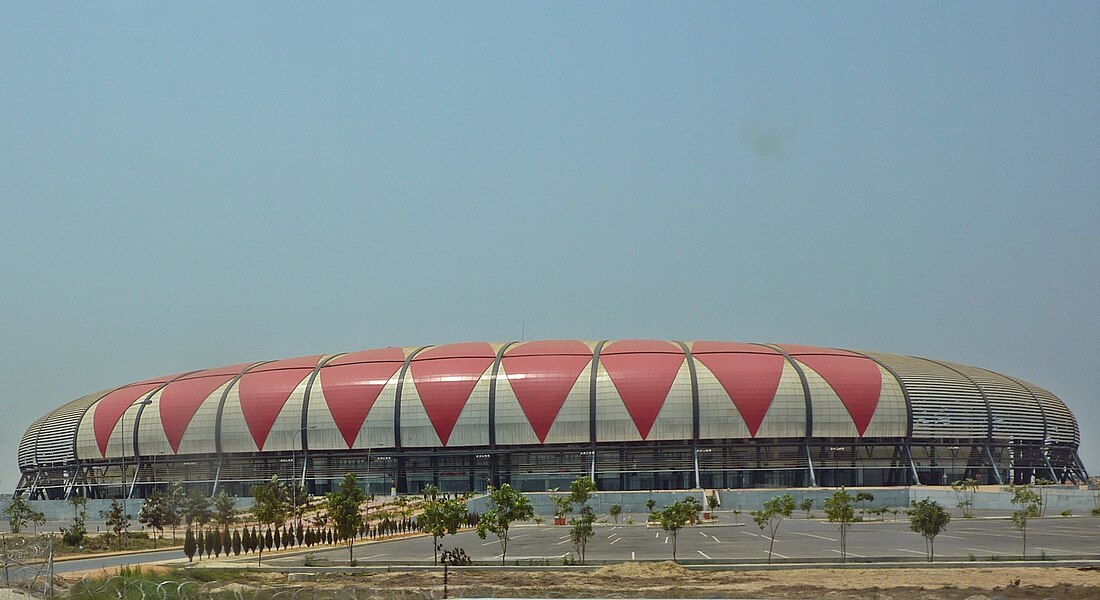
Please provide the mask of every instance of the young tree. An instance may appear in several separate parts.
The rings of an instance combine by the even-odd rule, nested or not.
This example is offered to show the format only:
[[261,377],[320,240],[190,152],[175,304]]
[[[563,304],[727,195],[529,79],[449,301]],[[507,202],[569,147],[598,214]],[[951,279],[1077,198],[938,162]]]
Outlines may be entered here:
[[570,504],[581,507],[578,516],[570,521],[571,528],[570,536],[581,562],[585,562],[586,544],[594,536],[593,524],[595,520],[595,514],[592,508],[587,504],[597,486],[589,476],[581,476],[571,483],[569,496]]
[[619,522],[619,518],[622,512],[622,506],[619,504],[613,504],[609,509],[609,515],[614,521],[617,525]]
[[1047,503],[1046,502],[1046,498],[1049,487],[1055,484],[1054,481],[1043,478],[1035,478],[1033,482],[1033,486],[1039,497],[1039,512],[1038,517],[1042,517],[1045,516]]
[[183,521],[183,506],[185,495],[182,482],[174,480],[171,484],[165,497],[165,511],[164,515],[166,527],[171,527],[173,542],[176,538],[176,531]]
[[362,523],[361,505],[366,501],[367,496],[359,486],[354,473],[347,473],[337,492],[326,493],[327,510],[335,525],[338,537],[346,542],[349,553],[349,563],[354,563],[353,547],[356,534]]
[[696,512],[696,507],[693,503],[676,501],[671,504],[666,506],[660,511],[655,514],[663,529],[669,533],[673,543],[673,561],[676,562],[677,542],[678,531],[685,526]]
[[875,498],[873,494],[869,492],[865,492],[861,491],[856,493],[855,497],[855,501],[860,504],[860,509],[865,511],[867,502],[873,502]]
[[236,508],[236,499],[230,496],[223,490],[216,495],[212,501],[212,520],[223,529],[224,529],[235,522],[237,513]]
[[105,524],[114,534],[118,541],[118,547],[121,551],[123,539],[123,532],[129,527],[131,520],[131,515],[125,513],[124,505],[117,500],[112,500],[110,508],[104,511],[100,511],[100,516],[105,519]]
[[769,541],[768,562],[770,564],[773,552],[774,542],[779,526],[784,518],[789,518],[795,506],[792,496],[788,493],[780,496],[775,496],[766,501],[762,510],[755,510],[750,512],[756,524],[762,531],[766,529],[770,531]]
[[287,489],[276,477],[272,477],[270,481],[253,486],[251,491],[254,501],[252,509],[254,518],[261,524],[268,526],[264,543],[259,546],[258,564],[262,564],[262,553],[265,546],[270,550],[272,540],[270,527],[279,525],[285,522],[289,514],[289,503],[287,497]]
[[1027,530],[1028,522],[1031,517],[1038,517],[1041,510],[1042,500],[1040,496],[1031,485],[1011,486],[1012,495],[1011,503],[1019,508],[1011,514],[1011,519],[1016,528],[1022,532],[1023,544],[1022,557],[1026,561]]
[[240,556],[242,549],[242,539],[239,530],[235,529],[232,535],[232,542],[231,540],[233,555],[236,556]]
[[68,498],[67,502],[73,506],[74,510],[74,520],[78,519],[81,513],[85,513],[88,500],[87,497],[75,495]]
[[149,494],[144,503],[139,513],[139,522],[153,530],[154,548],[156,548],[158,538],[162,535],[167,519],[165,501],[165,497],[159,492],[154,491]]
[[11,532],[17,534],[21,532],[23,527],[27,524],[30,519],[32,510],[26,500],[21,496],[13,496],[7,507],[4,509],[4,513],[9,519],[9,524]]
[[807,496],[803,497],[799,504],[799,509],[805,513],[807,519],[810,518],[812,509],[814,502],[813,498]]
[[33,535],[37,537],[37,528],[46,524],[46,518],[43,512],[32,509],[28,516],[29,520],[33,526]]
[[188,526],[196,527],[201,530],[209,521],[212,515],[210,508],[210,502],[208,497],[200,491],[193,490],[183,498],[181,512],[182,517]]
[[[61,528],[62,538],[63,543],[72,547],[81,547],[87,532],[86,525],[86,510],[81,510],[74,514],[74,520],[72,525],[67,528]],[[80,497],[85,501],[74,505],[82,507],[86,505],[86,498]]]
[[571,527],[570,532],[570,538],[582,564],[586,561],[586,547],[588,542],[594,535],[593,523],[595,522],[595,514],[592,508],[588,505],[584,503],[577,516],[570,520]]
[[567,515],[572,512],[572,501],[569,495],[556,495],[557,488],[555,488],[550,498],[555,507],[555,525],[562,525]]
[[967,478],[965,479],[956,481],[950,486],[956,495],[957,501],[956,507],[962,511],[964,518],[973,518],[973,502],[979,483],[975,478]]
[[502,549],[501,560],[505,565],[510,526],[515,522],[530,519],[534,513],[533,506],[528,498],[521,492],[512,488],[509,484],[503,484],[499,489],[489,486],[488,490],[489,509],[485,514],[480,516],[477,526],[477,534],[481,539],[485,539],[488,533],[492,533],[498,537]]
[[951,520],[950,515],[941,504],[928,498],[913,502],[912,507],[908,512],[910,520],[910,529],[924,537],[926,541],[926,550],[929,562],[934,561],[934,538],[943,531]]
[[288,484],[288,495],[290,502],[291,515],[294,521],[295,527],[298,529],[302,528],[302,521],[306,512],[312,507],[313,498],[305,487],[299,481],[295,480]]
[[445,536],[456,534],[465,522],[468,512],[466,504],[462,501],[457,499],[439,500],[432,496],[428,496],[434,499],[428,501],[424,511],[417,519],[418,529],[433,536],[433,564],[438,564],[438,554],[442,547],[441,539]]
[[830,497],[826,498],[824,508],[829,522],[838,523],[840,534],[840,549],[842,562],[846,562],[846,537],[851,525],[855,520],[855,515],[852,503],[853,497],[842,487],[833,493]]

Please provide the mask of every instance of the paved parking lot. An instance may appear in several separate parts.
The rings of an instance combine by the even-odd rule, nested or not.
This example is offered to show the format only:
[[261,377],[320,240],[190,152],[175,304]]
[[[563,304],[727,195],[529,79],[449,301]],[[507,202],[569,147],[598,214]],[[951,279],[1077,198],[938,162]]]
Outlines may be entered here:
[[[988,560],[992,557],[1008,560],[1020,557],[1022,542],[1020,534],[1008,519],[954,519],[945,532],[936,538],[936,556],[941,558]],[[677,554],[679,559],[733,561],[766,559],[770,539],[751,522],[746,525],[710,525],[685,527],[678,535]],[[1028,529],[1028,557],[1037,558],[1044,554],[1051,558],[1100,554],[1100,518],[1088,517],[1032,519]],[[671,559],[672,542],[663,530],[642,525],[598,525],[587,549],[587,559],[618,561]],[[909,531],[907,522],[901,518],[896,522],[853,523],[848,536],[848,555],[857,558],[922,558],[925,554],[925,542],[921,536]],[[782,523],[774,544],[774,554],[776,559],[839,559],[839,534],[836,524],[818,520],[790,519]],[[556,560],[573,551],[567,526],[514,526],[508,550],[508,561],[543,558]],[[355,554],[360,563],[402,561],[418,562],[432,560],[432,538],[419,537],[407,539],[356,545]],[[475,560],[500,559],[500,545],[494,536],[482,540],[472,531],[443,539],[444,548],[462,547]],[[347,560],[347,549],[314,551],[315,556],[339,563]],[[273,559],[284,564],[301,563],[301,556]]]

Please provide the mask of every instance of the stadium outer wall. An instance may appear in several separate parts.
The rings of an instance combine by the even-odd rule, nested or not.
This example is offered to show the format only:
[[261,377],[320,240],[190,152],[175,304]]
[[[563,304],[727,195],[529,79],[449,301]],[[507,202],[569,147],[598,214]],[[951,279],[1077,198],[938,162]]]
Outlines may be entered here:
[[236,365],[155,378],[83,396],[37,419],[19,445],[20,482],[15,492],[38,500],[68,497],[142,497],[175,481],[203,491],[247,495],[252,484],[274,476],[300,481],[315,494],[330,490],[346,472],[355,472],[371,493],[415,493],[431,482],[446,491],[482,491],[489,484],[509,483],[528,492],[566,486],[579,475],[592,476],[602,490],[940,484],[972,476],[985,483],[1085,480],[1088,476],[1078,457],[1079,428],[1072,414],[1054,394],[1021,380],[971,366],[898,355],[790,345],[644,340],[597,341],[548,340],[378,349]]

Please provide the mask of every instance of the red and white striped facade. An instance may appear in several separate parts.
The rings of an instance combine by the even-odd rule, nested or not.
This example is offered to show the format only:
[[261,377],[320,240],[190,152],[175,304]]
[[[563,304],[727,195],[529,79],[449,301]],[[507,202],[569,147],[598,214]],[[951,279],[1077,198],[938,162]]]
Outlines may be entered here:
[[295,452],[349,452],[382,450],[544,448],[680,442],[697,446],[761,441],[802,443],[873,440],[911,445],[948,436],[957,443],[985,444],[998,439],[1009,445],[1023,440],[1042,448],[1063,447],[1075,456],[1079,438],[1076,421],[1061,401],[1041,388],[982,369],[907,357],[804,346],[705,341],[620,340],[608,341],[549,340],[505,343],[474,342],[422,347],[395,347],[234,365],[155,378],[86,396],[40,418],[28,430],[20,447],[20,466],[26,475],[47,467],[159,457],[162,461],[186,456],[229,457]]

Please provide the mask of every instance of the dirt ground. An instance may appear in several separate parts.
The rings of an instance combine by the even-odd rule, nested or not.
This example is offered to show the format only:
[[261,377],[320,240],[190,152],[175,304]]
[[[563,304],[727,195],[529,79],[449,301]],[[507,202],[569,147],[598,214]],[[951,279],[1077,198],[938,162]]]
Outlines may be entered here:
[[[1030,567],[914,569],[814,569],[766,571],[693,571],[669,562],[663,563],[625,563],[587,572],[470,570],[451,573],[449,597],[553,598],[791,598],[928,600],[933,599],[967,600],[1045,598],[1072,600],[1100,598],[1100,568]],[[433,599],[442,597],[442,573],[426,571],[399,571],[354,574],[323,575],[316,581],[288,584],[286,574],[246,572],[233,573],[233,581],[211,581],[203,587],[212,597],[226,591],[241,592],[244,597],[264,597],[276,589],[291,586],[305,588],[305,597],[362,600]]]
[[[1069,568],[880,569],[824,569],[722,572],[692,571],[671,563],[629,563],[602,568],[593,573],[507,573],[485,572],[461,573],[452,580],[451,597],[515,597],[698,598],[872,598],[910,600],[930,598],[979,599],[984,597],[1081,599],[1100,598],[1100,571],[1081,571]],[[372,587],[387,589],[439,585],[439,575],[402,573],[370,576]]]

